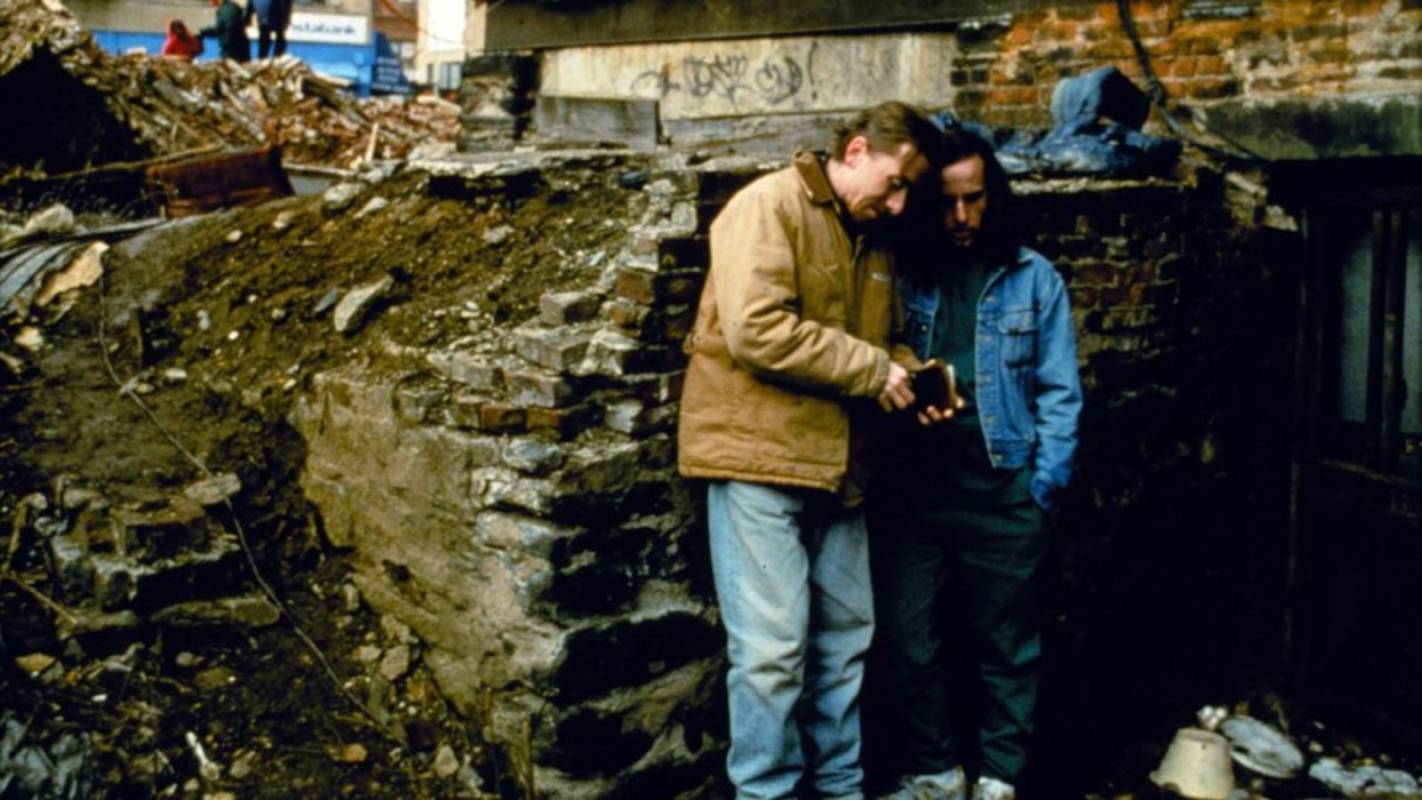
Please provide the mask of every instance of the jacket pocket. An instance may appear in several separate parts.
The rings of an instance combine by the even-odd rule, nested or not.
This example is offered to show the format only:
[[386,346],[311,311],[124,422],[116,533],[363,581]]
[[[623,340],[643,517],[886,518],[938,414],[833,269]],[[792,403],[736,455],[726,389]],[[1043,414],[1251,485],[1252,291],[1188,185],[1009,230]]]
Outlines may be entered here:
[[1009,367],[1021,368],[1035,363],[1037,325],[1035,316],[1031,310],[1008,311],[997,322],[997,329],[1000,336],[1003,363]]

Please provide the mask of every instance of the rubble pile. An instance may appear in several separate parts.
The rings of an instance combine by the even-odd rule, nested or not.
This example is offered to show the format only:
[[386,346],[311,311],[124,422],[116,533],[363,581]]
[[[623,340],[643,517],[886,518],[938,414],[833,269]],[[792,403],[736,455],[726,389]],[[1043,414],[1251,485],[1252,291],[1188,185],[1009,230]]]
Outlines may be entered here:
[[253,146],[271,142],[282,143],[287,161],[349,168],[366,158],[401,159],[426,142],[452,142],[458,130],[458,115],[444,105],[410,102],[394,97],[360,100],[342,90],[342,82],[316,74],[292,55],[244,65],[225,60],[197,64],[138,55],[74,61],[83,64],[82,81],[101,90],[116,113],[155,154],[169,154],[215,146]]
[[69,136],[82,136],[89,126],[97,132],[117,128],[130,138],[128,151],[110,141],[78,148],[68,159],[27,152],[0,152],[0,160],[25,169],[39,163],[46,172],[127,158],[281,144],[290,162],[347,167],[366,159],[404,159],[419,147],[452,149],[459,125],[457,106],[437,99],[407,101],[401,97],[358,99],[343,90],[346,82],[318,74],[291,55],[242,65],[224,60],[196,64],[135,54],[114,57],[101,49],[67,9],[43,0],[0,0],[0,95],[45,96],[49,106],[26,125],[67,130]]
[[[511,796],[521,778],[481,733],[488,721],[478,713],[458,713],[439,684],[437,653],[422,633],[381,615],[349,575],[350,552],[332,541],[326,522],[302,495],[299,479],[309,447],[290,423],[289,410],[325,370],[353,362],[392,376],[431,369],[423,354],[458,338],[535,318],[548,289],[587,290],[625,244],[625,221],[646,199],[619,179],[637,171],[622,162],[597,160],[543,172],[524,167],[498,171],[476,193],[459,182],[381,165],[327,191],[209,215],[92,229],[84,217],[48,210],[25,217],[0,213],[0,236],[14,243],[0,263],[0,387],[0,514],[13,557],[0,573],[0,603],[7,611],[0,652],[0,735],[0,797],[11,774],[21,796],[72,796],[461,797]],[[281,618],[254,579],[253,560],[292,616]],[[328,659],[336,680],[293,632],[297,624]]]

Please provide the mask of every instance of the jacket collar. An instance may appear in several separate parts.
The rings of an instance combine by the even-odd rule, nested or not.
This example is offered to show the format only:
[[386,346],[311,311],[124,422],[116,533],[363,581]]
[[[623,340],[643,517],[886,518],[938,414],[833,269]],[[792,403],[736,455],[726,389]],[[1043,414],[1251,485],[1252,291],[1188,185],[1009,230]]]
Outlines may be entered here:
[[832,205],[838,210],[842,210],[831,186],[823,163],[817,155],[810,151],[801,150],[796,153],[793,160],[793,165],[804,189],[811,202],[818,205]]

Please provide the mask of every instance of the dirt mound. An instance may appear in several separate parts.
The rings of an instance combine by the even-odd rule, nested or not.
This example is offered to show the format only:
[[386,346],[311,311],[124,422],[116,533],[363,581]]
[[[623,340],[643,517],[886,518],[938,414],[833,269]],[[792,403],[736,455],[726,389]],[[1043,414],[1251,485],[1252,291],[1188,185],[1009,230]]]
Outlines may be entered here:
[[[517,780],[479,740],[480,721],[461,718],[445,706],[421,660],[422,645],[403,625],[373,615],[347,580],[343,554],[329,546],[297,483],[305,446],[285,420],[291,403],[313,373],[352,359],[406,373],[426,368],[421,349],[528,319],[546,290],[589,287],[615,259],[644,203],[633,168],[611,156],[550,170],[511,170],[487,183],[409,173],[338,186],[327,192],[160,225],[112,246],[101,283],[82,290],[69,311],[35,310],[22,322],[41,331],[44,343],[30,353],[16,339],[19,324],[0,329],[0,350],[18,370],[1,364],[0,518],[13,522],[15,548],[0,589],[7,613],[0,642],[0,731],[11,755],[42,752],[51,764],[77,764],[64,784],[57,772],[34,797],[194,796],[226,790],[244,797],[463,797],[512,792]],[[61,541],[78,541],[96,561],[151,549],[135,583],[73,581]],[[178,540],[229,541],[240,530],[252,561],[231,547],[214,566],[179,577]],[[194,511],[187,500],[210,473],[234,477],[230,507],[217,501]],[[318,649],[305,646],[289,621],[277,621],[251,575],[254,562]],[[360,289],[379,284],[385,292],[355,315],[345,302]]]

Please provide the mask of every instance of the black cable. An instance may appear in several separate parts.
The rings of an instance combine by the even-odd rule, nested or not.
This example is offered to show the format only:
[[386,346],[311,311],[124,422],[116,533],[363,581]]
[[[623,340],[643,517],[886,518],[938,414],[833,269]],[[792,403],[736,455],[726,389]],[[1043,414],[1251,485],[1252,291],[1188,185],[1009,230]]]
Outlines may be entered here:
[[[1165,86],[1155,73],[1148,53],[1142,42],[1130,8],[1130,0],[1117,0],[1118,13],[1125,31],[1130,41],[1147,86],[1147,93],[1153,103],[1159,108],[1168,127],[1181,139],[1195,147],[1213,155],[1242,160],[1263,161],[1262,157],[1232,142],[1228,142],[1226,148],[1201,142],[1189,133],[1171,111],[1168,104],[1169,96]],[[1209,132],[1223,139],[1228,139],[1214,130]]]

